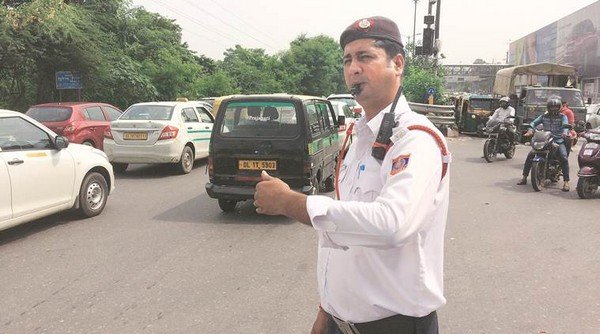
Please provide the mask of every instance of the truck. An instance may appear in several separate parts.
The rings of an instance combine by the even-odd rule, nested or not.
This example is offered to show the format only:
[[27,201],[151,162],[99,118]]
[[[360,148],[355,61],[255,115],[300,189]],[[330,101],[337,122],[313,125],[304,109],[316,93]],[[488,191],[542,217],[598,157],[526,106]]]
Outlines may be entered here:
[[567,101],[569,108],[573,111],[575,118],[575,130],[579,132],[584,130],[586,111],[581,91],[576,88],[578,77],[576,68],[572,66],[553,63],[535,63],[537,64],[520,65],[499,70],[496,75],[493,90],[494,97],[509,96],[511,104],[515,108],[518,121],[517,125],[521,131],[525,130],[522,124],[528,124],[534,119],[546,111],[546,102],[550,96],[559,96],[562,101]]

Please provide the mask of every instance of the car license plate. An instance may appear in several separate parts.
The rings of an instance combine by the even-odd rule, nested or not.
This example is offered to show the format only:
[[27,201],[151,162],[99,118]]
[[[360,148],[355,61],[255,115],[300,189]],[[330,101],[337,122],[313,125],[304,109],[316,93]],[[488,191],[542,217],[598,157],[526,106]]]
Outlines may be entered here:
[[147,140],[148,136],[149,135],[145,132],[127,132],[123,134],[123,139],[128,140]]
[[591,156],[594,150],[595,149],[585,149],[583,153],[584,156]]
[[238,168],[241,170],[276,170],[277,168],[277,163],[276,161],[254,160],[239,160],[238,164]]

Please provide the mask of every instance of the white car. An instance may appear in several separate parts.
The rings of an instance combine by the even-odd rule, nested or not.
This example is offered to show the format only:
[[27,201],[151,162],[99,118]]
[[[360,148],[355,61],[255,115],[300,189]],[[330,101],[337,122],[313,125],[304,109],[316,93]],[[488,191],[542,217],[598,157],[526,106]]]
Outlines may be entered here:
[[327,97],[327,100],[332,101],[341,101],[347,103],[351,110],[358,116],[358,115],[362,115],[364,111],[361,105],[357,102],[352,94],[332,94]]
[[129,107],[117,120],[113,121],[104,134],[104,149],[116,172],[124,172],[130,163],[172,163],[184,174],[189,173],[192,169],[194,161],[208,156],[208,147],[213,126],[214,119],[207,105],[202,102],[148,102],[135,104]]
[[113,169],[104,152],[94,148],[78,144],[70,144],[65,137],[59,136],[40,123],[22,113],[6,110],[0,110],[0,230],[4,229],[72,208],[77,208],[84,217],[96,216],[103,211],[109,195],[115,188]]
[[[344,116],[345,120],[344,121],[344,125],[339,127],[339,141],[340,149],[343,145],[343,142],[346,136],[346,131],[349,126],[356,121],[355,115],[351,109],[346,102],[341,101],[337,100],[330,100],[331,105],[332,104],[334,111],[337,116]],[[355,133],[354,129],[352,136],[355,136],[356,131]],[[350,144],[348,142],[347,146]]]

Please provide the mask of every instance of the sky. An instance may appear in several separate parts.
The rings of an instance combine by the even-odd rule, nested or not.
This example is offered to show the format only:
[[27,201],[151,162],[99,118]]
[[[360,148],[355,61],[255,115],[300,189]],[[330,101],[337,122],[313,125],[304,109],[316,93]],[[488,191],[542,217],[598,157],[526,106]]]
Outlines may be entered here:
[[[389,17],[397,23],[404,41],[412,40],[415,9],[415,0],[305,0],[298,1],[281,0],[132,0],[132,6],[139,6],[175,20],[182,29],[182,38],[194,52],[216,60],[221,60],[226,49],[231,48],[238,44],[245,48],[261,48],[271,55],[289,49],[289,44],[301,34],[311,37],[323,34],[338,40],[342,31],[357,19],[377,15]],[[476,59],[481,59],[489,63],[505,63],[509,43],[589,5],[600,0],[439,0],[441,5],[440,12],[440,30],[441,52],[446,58],[441,61],[445,64],[471,64]],[[424,26],[423,19],[427,13],[429,0],[416,0],[416,39],[418,45]],[[435,4],[432,11],[435,16]]]

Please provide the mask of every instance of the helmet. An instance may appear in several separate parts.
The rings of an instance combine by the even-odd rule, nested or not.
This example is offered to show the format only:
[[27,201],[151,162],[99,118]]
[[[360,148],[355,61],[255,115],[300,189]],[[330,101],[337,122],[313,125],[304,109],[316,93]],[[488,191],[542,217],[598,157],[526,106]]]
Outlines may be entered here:
[[509,104],[509,100],[510,101],[508,97],[504,96],[505,97],[500,98],[499,103],[500,107],[504,109],[508,108]]
[[562,107],[561,98],[552,97],[547,100],[547,109],[549,114],[552,115],[557,115]]

